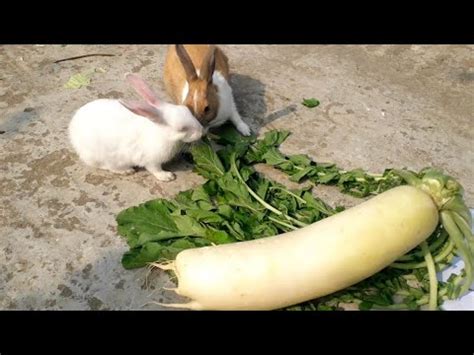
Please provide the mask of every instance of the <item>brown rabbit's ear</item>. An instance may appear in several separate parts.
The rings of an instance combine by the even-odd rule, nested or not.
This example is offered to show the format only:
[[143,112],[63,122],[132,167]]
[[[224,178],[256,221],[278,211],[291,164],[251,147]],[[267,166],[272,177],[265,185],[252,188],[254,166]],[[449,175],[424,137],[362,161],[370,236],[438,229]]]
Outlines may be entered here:
[[196,70],[194,65],[189,55],[183,45],[176,45],[175,48],[176,48],[176,52],[182,64],[186,74],[187,80],[189,82],[196,80],[197,78]]
[[139,76],[135,74],[127,73],[125,77],[127,81],[144,100],[151,105],[158,106],[159,104],[159,99],[156,94],[146,82]]
[[155,107],[147,103],[132,101],[134,102],[122,100],[118,101],[126,108],[137,115],[145,117],[149,119],[155,123],[163,125],[166,125],[166,122],[160,114]]
[[215,62],[216,64],[215,57],[216,47],[213,45],[211,45],[204,59],[202,67],[200,74],[201,79],[206,81],[209,83],[213,82],[212,81],[213,74],[215,70]]

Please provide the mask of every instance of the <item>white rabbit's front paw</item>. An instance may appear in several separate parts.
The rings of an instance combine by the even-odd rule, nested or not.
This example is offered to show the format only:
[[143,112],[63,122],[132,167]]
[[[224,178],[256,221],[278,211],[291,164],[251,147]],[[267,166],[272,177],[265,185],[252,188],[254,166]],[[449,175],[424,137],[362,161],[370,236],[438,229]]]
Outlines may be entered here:
[[174,173],[166,171],[159,171],[161,172],[156,172],[153,174],[159,181],[168,182],[174,180],[176,177]]
[[252,133],[250,128],[245,122],[241,121],[236,126],[237,130],[244,136],[250,136],[251,134]]

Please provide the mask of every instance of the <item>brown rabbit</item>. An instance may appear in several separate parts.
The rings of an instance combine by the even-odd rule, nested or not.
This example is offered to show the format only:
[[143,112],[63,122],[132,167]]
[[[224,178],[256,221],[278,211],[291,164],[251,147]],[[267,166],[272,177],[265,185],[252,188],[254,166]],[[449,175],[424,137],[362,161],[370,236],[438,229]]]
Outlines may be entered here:
[[240,133],[247,136],[251,134],[250,128],[242,119],[237,110],[234,100],[232,90],[229,84],[230,71],[227,57],[221,49],[214,45],[177,45],[169,47],[165,60],[164,71],[164,80],[167,91],[176,104],[185,104],[206,129],[220,126],[230,119]]

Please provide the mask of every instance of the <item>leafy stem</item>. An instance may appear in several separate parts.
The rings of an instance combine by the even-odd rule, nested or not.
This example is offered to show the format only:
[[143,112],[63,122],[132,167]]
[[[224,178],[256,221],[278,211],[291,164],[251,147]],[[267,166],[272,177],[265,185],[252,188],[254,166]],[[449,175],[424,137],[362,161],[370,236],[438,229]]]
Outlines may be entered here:
[[279,190],[284,192],[292,196],[296,199],[303,204],[306,204],[306,201],[299,196],[295,194],[290,191],[279,186],[273,186],[268,189],[270,190]]
[[429,308],[434,311],[437,307],[437,292],[438,284],[436,276],[435,264],[432,256],[429,250],[427,243],[425,241],[421,243],[421,247],[424,254],[426,264],[427,264],[430,285],[429,292]]
[[[415,269],[420,268],[427,267],[427,261],[425,260],[426,261],[416,263],[412,263],[396,262],[391,264],[390,267],[405,270]],[[445,244],[445,246],[439,254],[438,254],[433,258],[434,262],[439,262],[443,261],[446,257],[452,253],[454,247],[454,243],[450,240]],[[428,251],[431,253],[432,248],[428,247]]]
[[[430,252],[434,252],[436,250],[445,243],[448,237],[448,234],[444,228],[442,228],[438,236],[435,241],[430,244],[429,243],[429,248]],[[397,262],[410,261],[414,260],[417,257],[423,257],[423,255],[422,251],[417,251],[419,252],[414,252],[403,256],[398,259]]]
[[463,235],[457,226],[452,216],[452,212],[446,211],[442,211],[441,216],[443,224],[453,241],[460,255],[463,260],[466,273],[466,278],[464,283],[461,288],[460,292],[461,296],[468,292],[470,287],[473,282],[473,269],[472,254],[470,248],[468,247],[463,239]]
[[239,180],[245,187],[250,194],[263,206],[270,211],[280,216],[284,216],[288,220],[292,222],[300,227],[305,227],[308,225],[290,216],[285,214],[265,201],[249,187],[245,181],[242,177],[237,167],[235,159],[235,153],[233,153],[231,159],[231,168],[236,176]]
[[300,229],[294,226],[279,220],[279,219],[274,218],[270,216],[270,217],[267,218],[272,221],[274,221],[273,222],[286,227],[292,230],[295,230]]

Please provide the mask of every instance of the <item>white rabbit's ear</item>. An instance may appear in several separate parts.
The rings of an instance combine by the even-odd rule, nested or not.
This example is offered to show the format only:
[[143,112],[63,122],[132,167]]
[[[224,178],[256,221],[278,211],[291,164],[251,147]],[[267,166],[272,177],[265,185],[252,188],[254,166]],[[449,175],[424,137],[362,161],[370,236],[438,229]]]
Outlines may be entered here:
[[185,45],[176,45],[175,47],[177,55],[185,71],[186,76],[188,83],[197,79],[197,75],[195,67],[191,59],[184,46]]
[[212,81],[213,74],[215,70],[215,57],[216,47],[212,44],[209,48],[209,50],[204,59],[202,67],[200,74],[201,79],[206,81],[209,83],[213,82]]
[[135,74],[129,73],[125,77],[127,81],[144,100],[151,105],[155,106],[159,106],[160,101],[157,95],[145,81],[139,76]]
[[126,108],[137,115],[145,117],[158,124],[164,125],[168,124],[166,122],[155,107],[147,103],[140,102],[119,100],[120,103]]

